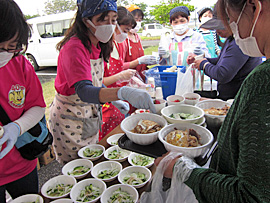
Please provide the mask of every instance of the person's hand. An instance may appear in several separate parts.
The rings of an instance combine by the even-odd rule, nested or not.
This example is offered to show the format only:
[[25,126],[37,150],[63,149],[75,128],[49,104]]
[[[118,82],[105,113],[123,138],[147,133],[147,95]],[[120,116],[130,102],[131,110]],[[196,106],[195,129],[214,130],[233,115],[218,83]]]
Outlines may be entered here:
[[[172,178],[173,173],[173,169],[176,162],[181,156],[180,154],[179,156],[178,156],[171,161],[167,167],[167,168],[164,173],[163,175],[167,178]],[[156,166],[157,167],[163,158],[169,154],[171,152],[167,152],[167,153],[162,155],[162,157],[158,157],[154,162]]]
[[20,134],[20,129],[19,125],[13,122],[8,124],[4,126],[3,125],[4,131],[3,137],[0,140],[0,146],[4,144],[6,141],[6,146],[0,153],[0,159],[1,159],[12,149],[16,142]]
[[196,55],[192,53],[190,53],[187,58],[186,61],[189,66],[190,64],[194,63],[195,59],[195,57]]
[[129,80],[135,75],[136,71],[137,70],[128,69],[126,70],[124,70],[118,73],[119,79],[120,80]]
[[156,110],[151,97],[146,91],[129,87],[124,86],[119,89],[117,93],[119,99],[128,101],[131,105],[137,108],[148,109],[153,113],[156,113]]
[[158,54],[161,56],[166,55],[166,51],[163,47],[159,47],[158,50]]
[[146,55],[141,57],[140,57],[137,59],[140,65],[141,64],[147,64],[152,65],[157,63],[157,60],[155,56],[151,55]]
[[194,63],[194,67],[199,70],[200,70],[200,65],[202,61],[207,60],[205,58],[200,60],[195,60]]
[[126,114],[129,112],[130,108],[129,109],[129,104],[126,102],[119,100],[117,101],[113,101],[111,102],[115,107],[119,109],[121,113],[125,115]]

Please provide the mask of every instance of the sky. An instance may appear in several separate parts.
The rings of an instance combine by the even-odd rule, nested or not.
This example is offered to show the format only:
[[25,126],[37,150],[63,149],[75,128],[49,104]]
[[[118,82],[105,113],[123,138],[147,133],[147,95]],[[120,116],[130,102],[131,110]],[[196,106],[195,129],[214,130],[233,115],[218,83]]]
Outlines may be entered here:
[[[44,2],[48,1],[46,0],[15,0],[15,1],[19,6],[24,14],[27,15],[33,15],[38,14],[43,15],[44,6]],[[190,3],[190,4],[195,6],[197,9],[198,10],[203,7],[208,6],[212,6],[218,1],[216,0],[191,0]],[[151,5],[156,5],[158,1],[156,0],[134,0],[134,1],[136,5],[136,2],[140,3],[143,2],[150,6]]]

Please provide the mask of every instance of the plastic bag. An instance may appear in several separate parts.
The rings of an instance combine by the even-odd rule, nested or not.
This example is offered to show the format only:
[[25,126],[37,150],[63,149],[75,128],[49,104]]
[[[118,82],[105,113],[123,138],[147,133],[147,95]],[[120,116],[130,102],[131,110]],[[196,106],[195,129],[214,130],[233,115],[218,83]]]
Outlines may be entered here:
[[159,164],[153,177],[151,188],[151,192],[144,192],[141,197],[140,202],[141,203],[173,203],[177,202],[184,203],[195,203],[199,202],[197,201],[193,192],[189,187],[182,182],[181,182],[180,178],[177,177],[178,171],[177,166],[174,170],[173,176],[171,180],[171,186],[168,190],[164,191],[163,188],[163,176],[164,172],[171,161],[178,156],[179,156],[179,153],[171,152],[167,155],[167,156],[163,158],[161,162]]
[[148,70],[143,71],[143,75],[144,74],[146,78],[153,77],[155,81],[155,86],[158,87],[162,87],[161,79],[160,76],[158,67],[156,67],[158,66],[154,67]]
[[178,69],[177,75],[177,79],[175,95],[183,95],[186,93],[190,93],[194,91],[194,89],[198,88],[200,83],[200,71],[199,71],[196,69],[194,69],[192,64],[188,66],[185,73],[183,73]]

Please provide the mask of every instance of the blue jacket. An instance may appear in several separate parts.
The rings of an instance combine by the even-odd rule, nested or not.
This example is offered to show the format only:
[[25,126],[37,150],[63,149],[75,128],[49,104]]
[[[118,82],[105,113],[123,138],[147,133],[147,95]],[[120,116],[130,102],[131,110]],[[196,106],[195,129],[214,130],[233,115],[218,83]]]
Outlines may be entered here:
[[210,62],[210,63],[205,65],[205,74],[211,78],[217,81],[218,83],[217,89],[219,93],[219,98],[224,100],[233,99],[237,93],[242,83],[249,73],[257,66],[262,63],[262,59],[258,57],[250,57],[243,54],[241,50],[236,44],[234,38],[229,37],[226,41],[224,46],[218,58],[207,58],[207,60],[202,61],[200,65],[200,69],[202,70],[205,63]]

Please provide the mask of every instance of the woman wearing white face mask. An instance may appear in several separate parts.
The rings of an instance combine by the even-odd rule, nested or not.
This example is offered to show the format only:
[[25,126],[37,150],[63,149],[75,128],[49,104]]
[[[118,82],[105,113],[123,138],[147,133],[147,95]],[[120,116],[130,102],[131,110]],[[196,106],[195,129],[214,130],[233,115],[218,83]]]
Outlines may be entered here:
[[152,55],[144,55],[144,51],[142,46],[140,37],[137,33],[138,31],[141,27],[141,21],[143,20],[144,16],[143,12],[142,11],[137,5],[133,4],[130,5],[126,7],[129,12],[133,15],[135,20],[137,24],[135,28],[131,29],[128,33],[128,37],[125,42],[125,58],[124,69],[136,69],[139,73],[143,80],[145,77],[142,73],[143,71],[147,69],[147,65],[152,65],[157,63],[156,57]]
[[[269,19],[270,11],[270,0],[218,0],[220,15],[224,17],[224,23],[229,29],[229,24],[236,23],[237,29],[233,30],[235,36],[239,41],[239,46],[242,51],[252,56],[264,55],[267,59],[265,62],[255,68],[244,81],[234,101],[218,134],[218,147],[211,160],[210,169],[193,166],[192,168],[187,166],[187,161],[179,160],[172,162],[170,167],[167,170],[166,177],[173,173],[173,167],[180,169],[179,174],[184,177],[185,184],[189,186],[193,191],[198,201],[201,202],[270,202],[270,159],[269,155],[270,151],[270,127],[269,123],[270,79],[270,23]],[[188,163],[194,163],[191,159]]]
[[[127,81],[131,79],[135,74],[137,70],[129,69],[124,70],[123,68],[125,52],[124,54],[124,43],[123,43],[126,39],[129,31],[135,27],[136,22],[132,14],[124,7],[120,6],[121,7],[117,7],[117,13],[118,15],[117,20],[117,24],[113,38],[113,50],[110,56],[109,62],[105,68],[104,73],[104,85],[110,88],[117,87],[121,87],[125,85]],[[126,116],[120,112],[115,106],[110,103],[103,104],[102,111],[103,121],[102,130],[99,135],[99,141],[104,137],[112,130],[121,123],[121,122]],[[121,83],[121,81],[125,81],[125,83]],[[118,84],[115,82],[119,82]]]
[[44,116],[45,108],[46,107],[42,93],[42,88],[39,80],[35,73],[34,69],[30,63],[20,52],[27,47],[29,38],[31,35],[31,29],[17,4],[12,0],[0,0],[0,88],[0,105],[12,122],[6,123],[8,119],[6,119],[1,110],[0,117],[0,124],[4,132],[0,139],[0,202],[6,203],[6,192],[7,190],[13,199],[26,194],[38,194],[38,188],[37,159],[33,160],[28,160],[22,157],[15,145],[18,138],[24,133],[36,125],[39,120]]
[[189,53],[193,53],[194,49],[199,46],[205,54],[206,56],[210,56],[204,40],[202,34],[199,33],[189,28],[188,25],[190,18],[190,13],[189,9],[185,6],[180,6],[172,9],[169,14],[170,16],[170,24],[172,25],[173,31],[169,36],[163,35],[161,37],[159,47],[159,54],[163,59],[160,64],[165,65],[182,65],[187,66],[186,59]]
[[[219,54],[223,45],[223,42],[221,42],[220,38],[217,34],[215,30],[207,29],[203,28],[200,26],[198,30],[200,34],[201,33],[202,34],[209,52],[211,58],[216,58]],[[198,17],[199,21],[201,24],[202,25],[213,18],[213,12],[212,8],[208,7],[204,7],[198,11]]]
[[[96,143],[98,140],[98,135],[102,125],[101,110],[101,104],[110,102],[119,109],[121,113],[126,114],[129,109],[128,103],[115,100],[126,100],[139,108],[150,108],[154,112],[154,107],[150,96],[146,92],[128,87],[116,88],[107,88],[102,84],[104,71],[104,61],[108,61],[112,48],[112,38],[117,22],[117,6],[115,0],[78,0],[78,9],[75,20],[67,32],[64,38],[58,45],[58,50],[60,50],[58,61],[57,75],[55,81],[56,94],[51,109],[49,123],[50,130],[54,137],[54,146],[57,160],[61,163],[65,163],[78,157],[77,153],[79,149],[91,143]],[[144,99],[141,103],[142,96]]]

